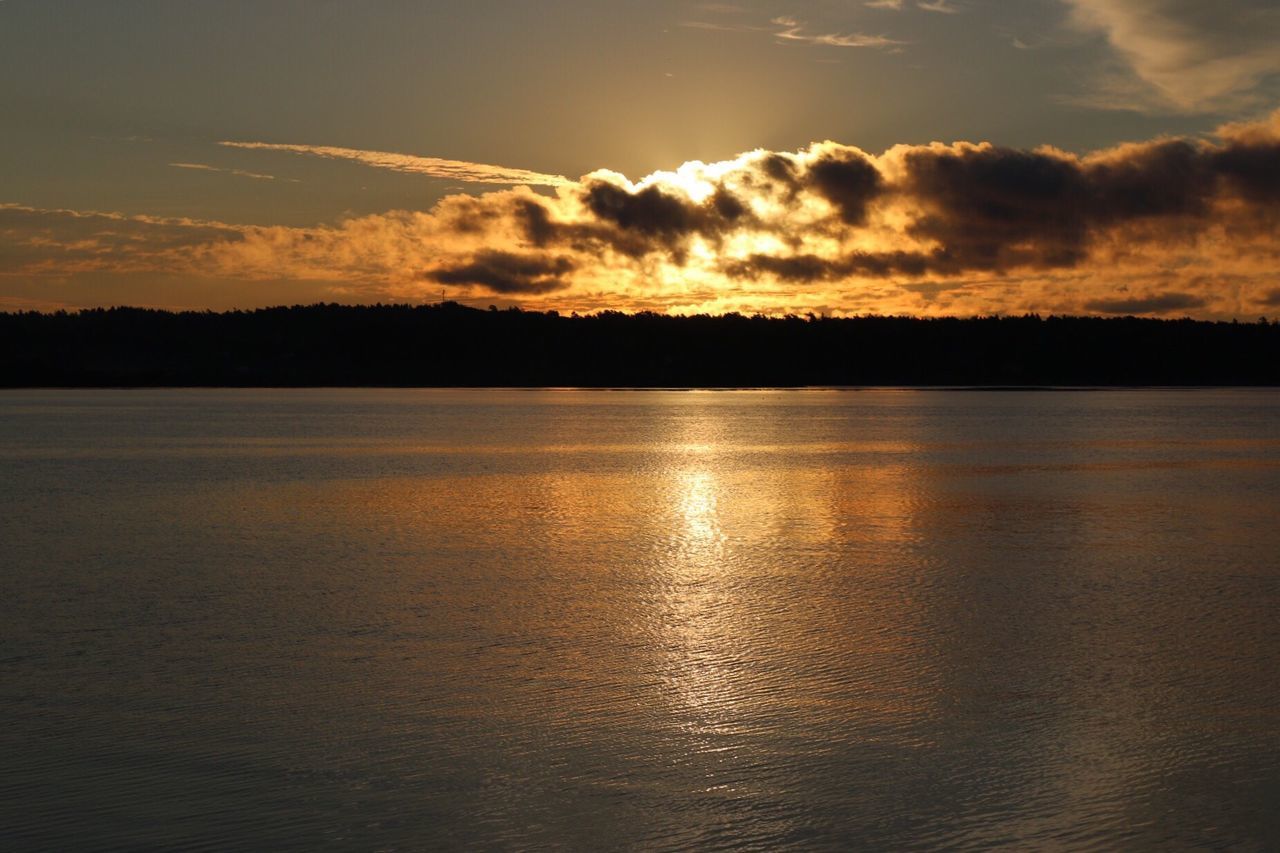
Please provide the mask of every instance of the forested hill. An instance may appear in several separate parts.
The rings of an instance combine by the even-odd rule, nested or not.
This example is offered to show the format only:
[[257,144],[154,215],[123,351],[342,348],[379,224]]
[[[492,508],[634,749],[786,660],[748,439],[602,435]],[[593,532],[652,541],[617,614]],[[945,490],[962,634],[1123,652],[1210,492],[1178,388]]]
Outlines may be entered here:
[[506,386],[703,387],[919,385],[1005,386],[1146,385],[1280,385],[1280,323],[1228,323],[1128,318],[1016,317],[964,319],[854,318],[629,315],[613,312],[581,317],[513,310],[487,311],[446,303],[421,307],[320,305],[225,313],[169,312],[123,308],[52,314],[0,313],[0,386]]

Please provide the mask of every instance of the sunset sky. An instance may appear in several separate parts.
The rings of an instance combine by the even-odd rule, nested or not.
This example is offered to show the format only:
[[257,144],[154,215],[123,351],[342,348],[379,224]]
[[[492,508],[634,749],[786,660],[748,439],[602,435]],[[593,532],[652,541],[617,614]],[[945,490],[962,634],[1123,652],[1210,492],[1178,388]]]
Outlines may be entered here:
[[0,311],[124,305],[210,309],[316,302],[460,302],[574,310],[961,315],[1022,312],[1254,318],[1280,314],[1280,10],[1273,0],[799,0],[776,2],[393,0],[0,0]]

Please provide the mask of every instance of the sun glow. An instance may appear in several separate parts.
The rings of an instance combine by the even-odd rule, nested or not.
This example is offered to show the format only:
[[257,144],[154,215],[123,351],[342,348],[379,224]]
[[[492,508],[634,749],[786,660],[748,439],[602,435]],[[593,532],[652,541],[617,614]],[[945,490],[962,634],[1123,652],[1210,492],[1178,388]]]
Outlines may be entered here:
[[685,196],[696,204],[702,204],[708,200],[722,187],[732,190],[743,189],[735,178],[743,174],[750,161],[764,153],[754,150],[731,159],[709,163],[698,160],[687,161],[673,171],[657,171],[641,179],[629,188],[636,190],[642,190],[652,186],[668,191],[674,191]]

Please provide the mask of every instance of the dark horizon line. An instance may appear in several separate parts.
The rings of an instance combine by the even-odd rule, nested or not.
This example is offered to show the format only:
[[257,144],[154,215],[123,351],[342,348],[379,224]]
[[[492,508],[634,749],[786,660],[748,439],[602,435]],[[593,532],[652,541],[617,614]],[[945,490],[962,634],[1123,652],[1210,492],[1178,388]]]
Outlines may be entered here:
[[717,314],[668,312],[643,309],[632,311],[608,308],[585,312],[530,308],[513,304],[500,307],[494,304],[481,307],[454,299],[428,303],[392,302],[344,303],[323,301],[225,309],[167,308],[121,304],[52,309],[0,310],[0,317],[52,317],[117,312],[133,312],[179,316],[208,316],[249,315],[272,312],[318,309],[361,310],[451,310],[472,311],[484,314],[509,312],[567,319],[587,319],[605,316],[634,318],[653,317],[680,319],[730,319],[828,321],[867,320],[960,321],[1015,319],[1056,320],[1135,320],[1161,323],[1254,324],[1280,324],[1280,315],[1275,320],[1261,314],[1257,320],[1195,318],[1186,314],[1179,316],[1156,316],[1145,312],[1078,314],[1032,311],[1013,313],[926,315],[902,313],[829,314],[815,311],[777,313],[729,311]]
[[221,312],[118,308],[46,313],[0,313],[0,387],[246,387],[829,388],[1064,388],[1280,386],[1280,323],[1120,317],[1023,315],[964,318],[783,316],[628,314],[609,310],[582,316],[508,308],[487,310],[449,302],[417,306],[324,304]]

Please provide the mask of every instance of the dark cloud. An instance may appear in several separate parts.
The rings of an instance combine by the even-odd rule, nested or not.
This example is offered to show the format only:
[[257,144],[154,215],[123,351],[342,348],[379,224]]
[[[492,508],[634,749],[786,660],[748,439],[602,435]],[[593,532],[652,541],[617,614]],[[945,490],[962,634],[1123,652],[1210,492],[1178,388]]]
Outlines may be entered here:
[[1252,140],[1235,142],[1214,153],[1212,158],[1215,171],[1225,179],[1232,193],[1260,206],[1274,206],[1280,203],[1280,141]]
[[803,283],[827,280],[838,276],[840,272],[837,261],[811,254],[780,256],[760,254],[753,255],[746,260],[727,264],[722,269],[729,277],[755,279],[766,273],[784,281]]
[[1202,147],[1185,140],[1169,140],[1121,149],[1121,155],[1088,162],[1081,172],[1088,191],[1086,214],[1093,226],[1148,217],[1189,216],[1203,218],[1209,211],[1209,204],[1217,189],[1214,165]]
[[1280,288],[1275,288],[1265,293],[1257,300],[1258,304],[1269,307],[1280,307]]
[[499,251],[485,251],[477,254],[470,263],[433,270],[425,274],[429,279],[446,285],[478,285],[500,294],[540,294],[564,288],[568,283],[564,277],[576,269],[576,264],[568,258],[562,257],[551,258],[533,255],[522,255]]
[[789,155],[778,153],[769,153],[761,163],[761,169],[768,178],[789,188],[795,188],[798,184],[797,174],[799,170],[795,159]]
[[955,273],[971,270],[1005,271],[1017,268],[1048,269],[1074,266],[1086,259],[1099,235],[1128,225],[1145,224],[1148,239],[1181,237],[1216,220],[1216,202],[1237,198],[1253,208],[1253,215],[1273,213],[1280,202],[1280,144],[1252,140],[1213,146],[1186,140],[1163,140],[1141,145],[1128,145],[1085,160],[1051,151],[1027,151],[987,146],[911,149],[904,156],[908,176],[901,190],[925,211],[906,231],[913,236],[938,244],[936,272]]
[[600,220],[611,224],[622,230],[654,238],[670,245],[686,235],[699,231],[703,224],[698,207],[673,194],[668,194],[655,185],[635,192],[610,183],[596,181],[584,191],[584,201],[588,209]]
[[517,210],[521,204],[526,203],[524,199],[515,200],[514,206],[494,204],[492,198],[460,195],[449,198],[446,218],[450,228],[460,234],[483,234]]
[[1145,297],[1091,300],[1085,303],[1085,309],[1101,313],[1123,315],[1162,314],[1180,310],[1187,310],[1205,307],[1205,300],[1190,294],[1175,292],[1171,292]]
[[544,247],[556,239],[559,232],[557,225],[552,222],[550,213],[543,204],[527,199],[520,199],[514,205],[513,214],[528,242],[537,247]]
[[727,223],[736,223],[749,215],[749,209],[736,195],[721,187],[713,195],[711,199],[711,205],[720,219]]
[[[1274,142],[1254,138],[1217,146],[1177,139],[1121,147],[1087,160],[1051,150],[1030,151],[982,145],[928,146],[900,150],[904,175],[892,183],[875,161],[855,149],[825,146],[811,159],[772,152],[754,161],[740,184],[759,190],[782,187],[785,207],[796,207],[805,193],[824,199],[836,209],[831,223],[838,233],[850,234],[867,225],[871,211],[884,200],[902,200],[915,211],[904,233],[932,248],[821,257],[805,253],[756,256],[724,266],[730,275],[754,278],[766,273],[788,281],[832,280],[855,275],[875,277],[1074,267],[1087,259],[1098,237],[1126,225],[1147,224],[1145,240],[1192,234],[1214,218],[1217,201],[1235,197],[1256,208],[1280,204],[1280,152]],[[661,251],[683,264],[688,241],[698,235],[717,245],[725,235],[743,227],[774,234],[793,246],[801,235],[788,220],[759,222],[744,198],[722,185],[701,204],[675,189],[654,184],[635,191],[605,180],[586,183],[581,198],[591,220],[556,224],[544,204],[525,200],[515,213],[530,244],[540,247],[561,243],[582,251],[603,244],[634,258]]]
[[[898,146],[878,158],[828,141],[797,153],[759,152],[694,172],[695,180],[711,191],[691,196],[688,182],[658,174],[634,186],[605,175],[590,176],[557,197],[511,194],[456,204],[450,211],[458,230],[469,233],[494,228],[495,221],[513,227],[525,246],[569,255],[582,264],[611,252],[636,262],[658,254],[684,266],[697,239],[718,251],[738,235],[767,236],[777,249],[710,263],[730,278],[772,278],[795,283],[828,282],[852,278],[905,278],[1069,269],[1096,260],[1095,249],[1188,244],[1215,226],[1244,239],[1271,233],[1280,214],[1280,117],[1269,122],[1225,127],[1216,143],[1190,139],[1163,139],[1118,147],[1084,157],[1052,149],[1025,150],[981,144]],[[485,277],[509,287],[510,262]],[[1126,300],[1101,301],[1121,311],[1143,308]],[[552,270],[531,276],[542,285],[560,279]],[[1196,307],[1176,300],[1163,308]]]
[[659,251],[667,252],[677,263],[684,264],[688,240],[696,235],[717,244],[722,235],[747,224],[752,219],[748,207],[734,193],[721,186],[703,203],[694,202],[686,195],[668,192],[656,184],[634,191],[606,181],[588,182],[582,194],[583,204],[597,220],[585,226],[561,228],[561,234],[575,241],[603,243],[626,255],[637,257]]
[[866,223],[870,202],[883,191],[884,180],[875,164],[859,153],[847,152],[842,156],[824,156],[809,166],[807,177],[814,190],[837,208],[841,221],[850,226],[857,226]]
[[940,257],[957,271],[965,269],[997,270],[1015,266],[1044,267],[1071,266],[1083,258],[1087,232],[1087,186],[1078,164],[1061,156],[1003,148],[985,147],[952,149],[916,149],[905,156],[908,175],[904,189],[925,211],[907,230],[913,236],[935,242],[941,247]]
[[764,274],[772,275],[781,280],[799,283],[836,280],[856,275],[879,278],[895,275],[920,276],[932,269],[945,266],[945,261],[936,254],[902,251],[886,252],[856,252],[833,258],[825,258],[812,254],[781,256],[756,254],[745,260],[724,265],[723,272],[732,277],[757,278]]

